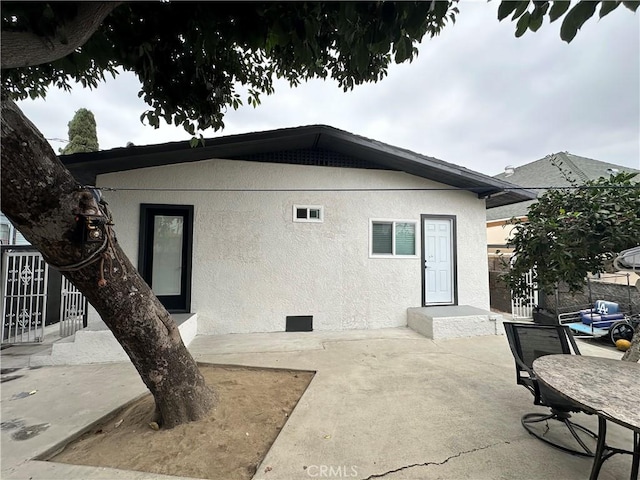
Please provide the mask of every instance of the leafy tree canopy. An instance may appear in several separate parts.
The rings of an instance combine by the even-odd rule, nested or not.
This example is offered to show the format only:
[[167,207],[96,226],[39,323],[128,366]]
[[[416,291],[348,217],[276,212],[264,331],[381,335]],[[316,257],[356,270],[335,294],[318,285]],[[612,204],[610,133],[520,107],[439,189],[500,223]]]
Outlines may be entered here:
[[636,173],[620,173],[606,178],[602,177],[571,189],[563,190],[549,190],[530,207],[526,221],[515,221],[515,233],[508,245],[514,249],[515,258],[507,280],[515,295],[524,297],[527,291],[525,275],[530,269],[534,271],[534,280],[540,289],[551,293],[558,282],[565,282],[571,291],[581,291],[588,273],[604,272],[607,263],[616,253],[640,244],[640,184],[634,180]]
[[73,118],[68,124],[68,134],[69,142],[64,148],[60,149],[60,154],[66,154],[94,152],[99,150],[99,146],[97,136],[95,117],[91,111],[81,107],[75,114]]
[[[73,80],[92,88],[108,74],[115,76],[120,69],[135,72],[142,85],[139,95],[151,106],[140,118],[157,128],[162,118],[169,124],[182,125],[192,135],[198,130],[223,127],[223,116],[227,107],[238,108],[244,101],[256,107],[262,94],[273,94],[273,77],[286,78],[292,86],[311,78],[332,78],[346,91],[359,84],[383,79],[390,63],[410,61],[417,55],[417,45],[425,35],[436,36],[448,22],[454,22],[458,13],[457,0],[435,0],[422,2],[139,2],[122,4],[105,2],[2,2],[2,90],[13,99],[44,97],[48,86],[53,85],[69,90]],[[573,7],[569,1],[520,1],[502,0],[497,18],[517,21],[516,36],[539,29],[545,16],[552,21],[564,17],[560,36],[569,42],[582,25],[598,10],[601,18],[622,4],[635,12],[640,1],[579,1]],[[16,47],[29,36],[48,39],[51,48],[40,54]],[[53,50],[61,52],[51,61]]]
[[[454,0],[433,2],[300,2],[234,3],[141,2],[121,5],[114,9],[85,44],[69,55],[49,63],[3,70],[3,90],[16,99],[44,96],[50,84],[69,90],[73,80],[94,88],[106,74],[116,75],[118,68],[136,73],[142,85],[140,95],[152,107],[140,117],[156,128],[161,120],[183,126],[191,133],[211,127],[222,128],[224,111],[229,106],[237,109],[245,100],[254,106],[260,102],[260,95],[273,93],[273,76],[284,78],[294,85],[311,78],[333,78],[344,91],[364,82],[379,80],[386,76],[389,63],[411,61],[417,54],[416,44],[427,34],[436,36],[448,21],[454,21],[457,11]],[[64,24],[79,13],[69,4],[16,3],[2,2],[2,30],[59,36],[65,34]],[[238,92],[238,84],[245,86],[244,97]]]

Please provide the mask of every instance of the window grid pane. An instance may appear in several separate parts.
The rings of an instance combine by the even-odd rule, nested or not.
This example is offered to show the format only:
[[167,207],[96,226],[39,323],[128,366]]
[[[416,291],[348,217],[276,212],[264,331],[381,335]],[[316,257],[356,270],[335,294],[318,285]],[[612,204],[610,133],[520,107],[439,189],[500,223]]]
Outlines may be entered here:
[[156,215],[154,219],[154,233],[152,278],[151,285],[155,295],[181,295],[182,261],[183,229],[184,217],[180,216]]
[[392,233],[393,227],[393,222],[372,222],[372,254],[393,254],[393,237]]
[[395,255],[415,255],[415,223],[395,223]]

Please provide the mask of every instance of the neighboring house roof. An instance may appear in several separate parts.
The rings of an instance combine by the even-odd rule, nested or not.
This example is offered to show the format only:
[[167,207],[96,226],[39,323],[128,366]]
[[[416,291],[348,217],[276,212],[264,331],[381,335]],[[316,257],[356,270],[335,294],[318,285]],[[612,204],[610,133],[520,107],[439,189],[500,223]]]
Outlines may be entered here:
[[204,147],[191,148],[189,141],[167,143],[158,145],[124,147],[106,151],[60,156],[61,160],[80,182],[94,184],[96,175],[141,168],[205,160],[213,158],[342,167],[383,169],[401,171],[454,187],[474,192],[481,198],[487,198],[487,207],[501,206],[534,198],[536,193],[516,188],[510,183],[459,166],[324,125],[313,125],[206,139]]
[[[570,186],[576,183],[581,184],[588,180],[593,180],[603,177],[607,177],[614,171],[640,173],[640,170],[579,156],[566,152],[560,152],[515,168],[511,176],[504,173],[494,176],[494,178],[507,181],[526,188],[544,187],[545,188]],[[487,221],[506,219],[514,217],[521,217],[527,214],[529,206],[536,202],[533,200],[487,209]],[[537,190],[539,197],[547,190]],[[555,166],[559,165],[561,169]]]

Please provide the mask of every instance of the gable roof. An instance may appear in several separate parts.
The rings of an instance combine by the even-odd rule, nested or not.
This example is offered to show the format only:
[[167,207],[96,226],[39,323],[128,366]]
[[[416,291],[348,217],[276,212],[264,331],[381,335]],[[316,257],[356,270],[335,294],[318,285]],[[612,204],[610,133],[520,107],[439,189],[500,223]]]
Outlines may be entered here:
[[[540,197],[549,187],[564,187],[571,186],[576,182],[580,184],[590,180],[595,180],[601,177],[608,177],[611,173],[616,171],[623,172],[640,173],[640,170],[575,155],[568,152],[560,152],[515,168],[513,174],[509,175],[505,173],[497,174],[494,178],[507,181],[526,188],[547,187],[536,191]],[[524,216],[528,211],[528,207],[536,201],[533,200],[487,209],[487,221]]]
[[[474,192],[481,198],[486,198],[488,208],[536,198],[535,193],[517,187],[511,183],[485,175],[463,167],[324,125],[298,127],[219,137],[205,140],[205,146],[192,148],[189,141],[175,142],[156,145],[127,147],[97,152],[60,156],[61,160],[80,182],[93,184],[97,175],[141,168],[205,160],[214,158],[334,166],[346,166],[358,168],[374,168],[401,171],[438,182],[453,187]],[[320,161],[317,152],[332,153],[335,158],[332,162]],[[296,151],[305,155],[295,155]],[[301,156],[307,157],[300,161]]]

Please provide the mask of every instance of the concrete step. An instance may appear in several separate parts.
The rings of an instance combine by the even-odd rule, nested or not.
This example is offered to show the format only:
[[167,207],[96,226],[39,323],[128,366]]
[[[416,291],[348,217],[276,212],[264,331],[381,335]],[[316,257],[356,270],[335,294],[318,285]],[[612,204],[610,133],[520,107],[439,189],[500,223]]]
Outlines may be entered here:
[[[52,344],[50,353],[40,352],[30,356],[29,367],[56,365],[74,365],[98,363],[125,362],[130,360],[111,332],[102,322],[97,322],[90,327],[76,332],[71,336],[59,340]],[[172,316],[178,324],[179,330],[186,347],[190,344],[197,334],[197,314],[178,314]]]
[[435,340],[440,339],[470,337],[488,335],[504,335],[503,316],[497,313],[465,305],[451,306],[416,307],[407,309],[407,325],[415,331],[428,338]]

